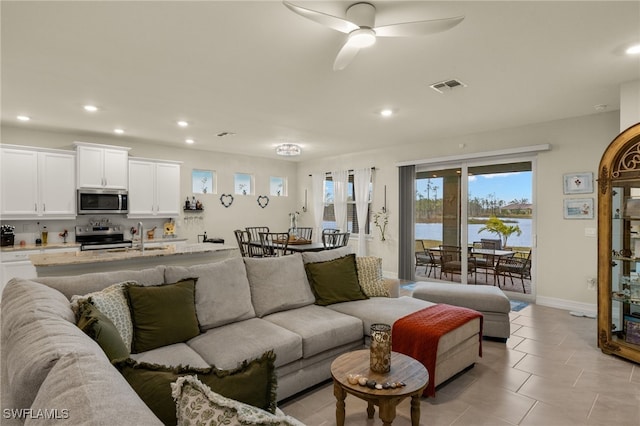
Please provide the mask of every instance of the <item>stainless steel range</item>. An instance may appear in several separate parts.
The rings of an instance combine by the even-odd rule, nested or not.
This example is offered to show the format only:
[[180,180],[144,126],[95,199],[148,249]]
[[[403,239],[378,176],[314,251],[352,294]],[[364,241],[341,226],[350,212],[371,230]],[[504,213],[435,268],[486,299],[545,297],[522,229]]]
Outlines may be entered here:
[[124,239],[124,228],[120,225],[113,224],[106,218],[101,220],[93,220],[87,225],[75,227],[76,242],[81,244],[81,250],[95,250],[121,248],[127,248],[132,247],[132,241]]

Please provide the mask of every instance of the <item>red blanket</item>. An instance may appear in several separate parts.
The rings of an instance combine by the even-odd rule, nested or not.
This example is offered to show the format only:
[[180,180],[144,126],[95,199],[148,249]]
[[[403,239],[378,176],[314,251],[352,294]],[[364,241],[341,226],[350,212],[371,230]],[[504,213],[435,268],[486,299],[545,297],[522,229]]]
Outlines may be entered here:
[[482,356],[482,325],[483,315],[479,312],[466,308],[442,304],[438,304],[413,313],[399,319],[393,324],[392,333],[392,350],[409,356],[421,362],[426,368],[430,375],[429,383],[423,394],[425,396],[435,396],[435,372],[437,348],[440,337],[476,318],[480,317],[480,342],[479,355]]

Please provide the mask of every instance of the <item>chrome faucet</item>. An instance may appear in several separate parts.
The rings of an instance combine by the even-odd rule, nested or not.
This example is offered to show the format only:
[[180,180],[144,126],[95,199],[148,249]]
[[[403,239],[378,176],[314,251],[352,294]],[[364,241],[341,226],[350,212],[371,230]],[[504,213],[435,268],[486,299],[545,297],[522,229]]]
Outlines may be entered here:
[[138,222],[138,226],[137,233],[139,234],[140,238],[140,249],[143,254],[144,252],[144,237],[143,232],[144,234],[144,228],[142,222]]

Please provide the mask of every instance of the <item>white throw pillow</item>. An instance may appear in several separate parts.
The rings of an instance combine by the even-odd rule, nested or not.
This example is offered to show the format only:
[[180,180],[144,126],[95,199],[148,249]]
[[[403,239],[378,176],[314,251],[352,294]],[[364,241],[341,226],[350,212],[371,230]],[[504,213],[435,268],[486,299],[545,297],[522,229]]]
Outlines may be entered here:
[[382,270],[382,258],[371,256],[364,256],[362,257],[356,257],[356,260],[358,279],[360,286],[365,294],[369,297],[389,297],[389,290],[384,280]]
[[259,408],[230,399],[214,392],[206,385],[199,381],[196,376],[181,376],[171,385],[173,398],[176,402],[177,426],[212,424],[215,420],[216,424],[223,424],[227,426],[241,426],[245,425],[268,426],[305,426],[291,416],[272,414]]
[[134,281],[125,282],[114,284],[100,291],[87,294],[82,296],[76,295],[72,296],[71,301],[71,308],[77,313],[79,304],[89,300],[97,309],[111,320],[116,328],[129,352],[131,351],[131,347],[133,335],[133,326],[129,307],[126,295],[124,293],[124,287],[128,284],[139,285]]

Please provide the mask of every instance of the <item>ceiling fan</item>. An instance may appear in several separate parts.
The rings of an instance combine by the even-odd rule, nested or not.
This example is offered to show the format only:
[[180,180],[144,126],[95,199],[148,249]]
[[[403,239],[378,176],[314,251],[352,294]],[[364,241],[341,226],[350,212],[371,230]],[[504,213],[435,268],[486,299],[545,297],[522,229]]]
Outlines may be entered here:
[[376,37],[401,37],[422,36],[444,31],[456,26],[463,20],[465,16],[459,16],[448,18],[408,22],[398,23],[375,27],[376,9],[373,4],[365,2],[354,3],[346,9],[346,18],[337,17],[318,11],[302,7],[287,1],[283,1],[284,5],[294,12],[306,18],[338,31],[348,34],[346,41],[338,53],[333,66],[333,70],[342,70],[353,60],[361,48],[369,47],[376,42]]

